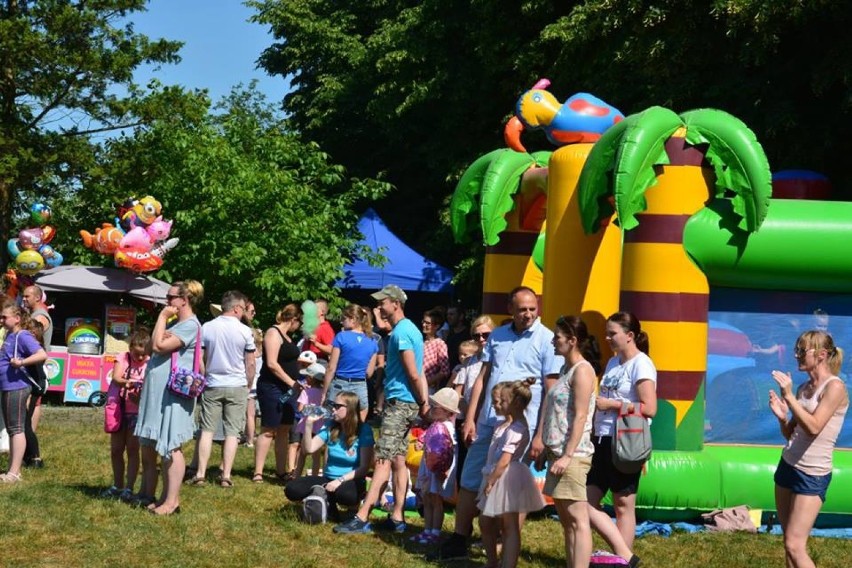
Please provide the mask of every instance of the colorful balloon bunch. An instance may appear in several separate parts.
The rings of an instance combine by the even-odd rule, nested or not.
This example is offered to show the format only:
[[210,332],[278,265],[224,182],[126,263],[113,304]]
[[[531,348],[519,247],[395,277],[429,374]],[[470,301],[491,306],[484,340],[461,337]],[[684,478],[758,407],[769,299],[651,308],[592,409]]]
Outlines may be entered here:
[[20,276],[30,277],[36,274],[46,266],[51,268],[61,265],[63,261],[62,255],[56,251],[49,244],[56,235],[56,229],[48,224],[52,215],[50,207],[42,203],[34,203],[30,209],[30,226],[21,230],[16,238],[9,239],[7,243],[7,249],[14,262],[14,270]]
[[150,195],[138,200],[134,198],[125,201],[118,209],[115,224],[105,223],[93,233],[83,230],[79,231],[85,247],[107,256],[114,256],[115,266],[139,273],[155,271],[162,266],[165,254],[177,246],[179,238],[169,238],[173,221],[162,219],[162,204]]

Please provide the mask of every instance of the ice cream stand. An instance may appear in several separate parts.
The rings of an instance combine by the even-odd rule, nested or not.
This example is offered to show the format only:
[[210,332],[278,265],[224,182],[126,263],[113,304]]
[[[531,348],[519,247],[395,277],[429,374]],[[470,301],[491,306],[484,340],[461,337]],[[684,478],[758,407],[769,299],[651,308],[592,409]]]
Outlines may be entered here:
[[125,270],[100,267],[71,265],[45,270],[38,275],[36,282],[48,296],[48,303],[54,306],[50,313],[54,323],[53,338],[46,338],[50,344],[45,369],[49,382],[48,393],[62,393],[62,402],[87,403],[93,393],[106,390],[116,354],[126,351],[128,338],[135,323],[137,308],[130,303],[153,307],[157,304],[165,304],[168,284],[149,276],[137,275]]

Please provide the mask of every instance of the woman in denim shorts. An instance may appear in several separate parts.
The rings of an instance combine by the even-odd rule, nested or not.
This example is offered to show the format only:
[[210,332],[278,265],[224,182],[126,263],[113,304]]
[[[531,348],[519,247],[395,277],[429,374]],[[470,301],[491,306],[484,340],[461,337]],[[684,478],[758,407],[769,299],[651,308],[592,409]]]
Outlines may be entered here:
[[366,421],[369,405],[367,379],[375,369],[377,357],[379,337],[372,334],[372,321],[369,309],[350,303],[344,310],[341,319],[343,331],[336,335],[332,344],[332,351],[326,373],[323,389],[323,400],[332,403],[341,392],[352,392],[359,396],[359,413],[362,422]]
[[774,477],[776,507],[783,532],[787,566],[810,567],[815,565],[807,552],[807,539],[823,504],[832,474],[832,455],[849,403],[847,390],[843,381],[838,376],[842,361],[842,352],[835,346],[832,336],[825,332],[813,330],[803,333],[798,339],[793,353],[798,363],[798,370],[807,373],[808,379],[794,394],[791,373],[774,370],[771,375],[780,388],[780,396],[772,389],[769,394],[769,406],[779,421],[780,429],[787,442]]

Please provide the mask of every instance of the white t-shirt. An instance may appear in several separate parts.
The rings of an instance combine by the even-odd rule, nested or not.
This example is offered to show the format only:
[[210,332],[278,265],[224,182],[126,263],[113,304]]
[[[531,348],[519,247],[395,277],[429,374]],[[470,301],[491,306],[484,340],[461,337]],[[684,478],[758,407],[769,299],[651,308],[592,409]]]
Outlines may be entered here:
[[235,317],[222,315],[207,323],[202,326],[202,344],[205,351],[207,386],[212,388],[231,387],[247,387],[245,360],[246,353],[255,351],[256,349],[251,329]]
[[[600,396],[611,399],[633,403],[640,402],[636,387],[636,382],[646,379],[652,380],[656,389],[657,373],[655,367],[649,356],[640,351],[637,355],[622,364],[617,356],[612,357],[608,362],[600,383]],[[618,410],[599,411],[595,412],[594,427],[594,436],[612,436],[614,425],[618,415]]]
[[[457,372],[453,385],[463,385],[462,397],[469,405],[474,383],[481,370],[483,364],[481,360],[476,357],[471,357]],[[464,416],[462,414],[459,418],[463,420]]]

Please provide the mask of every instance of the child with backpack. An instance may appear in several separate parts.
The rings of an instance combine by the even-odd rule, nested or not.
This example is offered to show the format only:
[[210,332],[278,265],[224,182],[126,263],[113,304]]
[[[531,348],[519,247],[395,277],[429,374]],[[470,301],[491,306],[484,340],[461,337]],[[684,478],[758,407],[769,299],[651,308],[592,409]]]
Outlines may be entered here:
[[[113,474],[113,485],[101,493],[102,498],[119,498],[124,501],[130,501],[133,497],[133,488],[139,471],[140,459],[140,450],[139,439],[134,435],[138,414],[139,397],[144,380],[150,353],[150,332],[144,328],[137,328],[130,337],[128,352],[118,355],[112,371],[112,381],[107,394],[108,402],[105,408],[106,415],[105,428],[110,434],[110,451]],[[146,495],[153,492],[153,488],[142,487],[139,492]],[[125,479],[125,452],[127,457]]]

